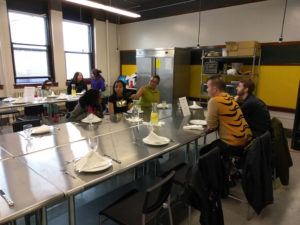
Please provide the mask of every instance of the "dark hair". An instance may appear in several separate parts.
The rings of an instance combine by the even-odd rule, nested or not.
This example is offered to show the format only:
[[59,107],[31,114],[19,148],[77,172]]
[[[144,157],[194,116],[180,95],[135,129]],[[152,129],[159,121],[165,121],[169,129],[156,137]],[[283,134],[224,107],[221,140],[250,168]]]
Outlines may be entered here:
[[51,82],[51,84],[53,83],[49,80],[45,80],[42,84],[42,89],[45,89],[46,86],[50,86],[46,83]]
[[105,80],[102,75],[101,76],[102,71],[95,68],[95,69],[92,70],[92,74],[93,74],[96,80],[99,80],[97,79],[102,78],[105,82]]
[[83,96],[79,99],[80,106],[83,108],[87,107],[88,106],[97,107],[99,105],[98,102],[99,97],[101,97],[100,93],[99,91],[94,89],[89,89],[91,90],[86,91]]
[[113,85],[113,94],[116,95],[115,86],[117,83],[121,83],[123,87],[123,96],[126,91],[126,85],[123,81],[119,80],[116,80]]
[[154,75],[153,78],[156,78],[160,83],[160,76],[158,75]]
[[211,81],[211,85],[218,88],[221,91],[225,91],[226,85],[225,80],[224,82],[223,78],[219,75],[215,76],[212,76],[207,79],[207,83],[209,81]]
[[75,73],[72,79],[71,83],[77,83],[78,76],[81,74],[82,76],[82,73],[80,72],[75,72]]
[[252,94],[252,92],[253,92],[255,88],[255,84],[254,84],[253,80],[249,79],[244,79],[240,81],[244,86],[244,88],[248,88],[248,94]]

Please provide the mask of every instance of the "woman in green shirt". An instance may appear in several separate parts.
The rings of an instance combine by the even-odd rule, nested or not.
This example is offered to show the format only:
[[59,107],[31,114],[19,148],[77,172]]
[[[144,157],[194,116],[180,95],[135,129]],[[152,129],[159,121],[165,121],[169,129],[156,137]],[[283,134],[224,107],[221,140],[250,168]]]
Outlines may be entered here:
[[[58,118],[57,114],[58,110],[58,105],[54,103],[49,103],[47,104],[43,104],[44,108],[46,108],[47,113],[50,119],[51,116],[53,121],[54,122],[58,122]],[[47,80],[43,82],[42,87],[42,93],[43,97],[47,97],[52,95],[52,89],[51,91],[52,82],[49,80]]]
[[157,87],[160,81],[160,77],[157,75],[156,75],[152,77],[148,85],[141,87],[137,93],[131,96],[132,97],[130,98],[135,100],[140,98],[140,105],[143,107],[151,107],[153,102],[159,103],[160,99],[160,93]]

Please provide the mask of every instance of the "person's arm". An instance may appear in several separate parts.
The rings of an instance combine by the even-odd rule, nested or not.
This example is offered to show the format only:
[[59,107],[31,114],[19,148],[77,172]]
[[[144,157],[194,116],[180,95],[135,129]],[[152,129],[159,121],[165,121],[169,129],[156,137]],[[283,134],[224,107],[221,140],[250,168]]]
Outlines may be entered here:
[[137,93],[132,95],[131,96],[130,98],[134,100],[140,99],[139,98],[140,96],[144,94],[145,90],[145,89],[144,85],[143,87],[141,87]]
[[74,109],[70,114],[70,118],[69,116],[68,121],[79,121],[83,119],[87,116],[87,112],[83,109],[82,108],[79,103],[78,103]]
[[114,115],[114,107],[112,102],[109,102],[108,105],[108,110],[110,115]]
[[209,100],[208,105],[208,111],[206,120],[207,122],[207,127],[208,131],[215,130],[219,126],[218,113],[218,105],[217,101],[213,98]]

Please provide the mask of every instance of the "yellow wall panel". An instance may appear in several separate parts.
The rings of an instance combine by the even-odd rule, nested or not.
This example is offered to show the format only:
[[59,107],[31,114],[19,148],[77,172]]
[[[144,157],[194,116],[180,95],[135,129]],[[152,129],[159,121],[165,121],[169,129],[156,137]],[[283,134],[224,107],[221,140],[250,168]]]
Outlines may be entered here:
[[295,109],[296,107],[297,96],[298,92],[298,88],[300,77],[300,66],[261,66],[261,69],[258,82],[257,96],[263,100],[268,106],[273,106],[280,107],[291,108]]
[[192,65],[190,68],[190,84],[189,97],[199,98],[200,96],[200,91],[201,75],[200,77],[201,71],[201,65]]
[[132,73],[136,73],[136,65],[122,65],[121,68],[121,72],[123,76],[128,76],[134,74]]

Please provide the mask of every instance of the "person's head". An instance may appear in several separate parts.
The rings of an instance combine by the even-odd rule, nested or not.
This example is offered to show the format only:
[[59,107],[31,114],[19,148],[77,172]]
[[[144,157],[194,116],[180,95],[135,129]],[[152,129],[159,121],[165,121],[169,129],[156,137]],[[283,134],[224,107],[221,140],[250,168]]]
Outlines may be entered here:
[[158,85],[160,81],[160,77],[157,75],[156,75],[152,77],[149,83],[150,88],[155,89]]
[[237,95],[241,97],[245,97],[249,95],[251,95],[255,88],[255,84],[254,84],[253,80],[249,79],[244,79],[240,81],[236,89],[237,91]]
[[53,83],[49,80],[45,80],[42,85],[42,89],[49,90],[51,88],[52,84]]
[[91,90],[86,91],[83,96],[79,99],[79,102],[82,107],[93,106],[91,107],[96,107],[100,105],[102,101],[101,97],[101,93],[97,90],[93,89],[89,89]]
[[72,81],[76,83],[78,83],[82,81],[83,80],[83,76],[81,72],[76,72],[73,77]]
[[116,80],[114,83],[113,88],[113,94],[115,94],[117,96],[123,96],[124,93],[126,89],[126,87],[125,83],[120,80]]
[[223,80],[221,76],[212,76],[207,79],[207,88],[208,96],[213,97],[214,97],[221,93],[225,91],[226,85],[225,81]]
[[102,71],[95,68],[95,69],[92,70],[92,77],[94,77],[97,81],[100,77],[101,78],[105,81],[102,75],[101,76]]

